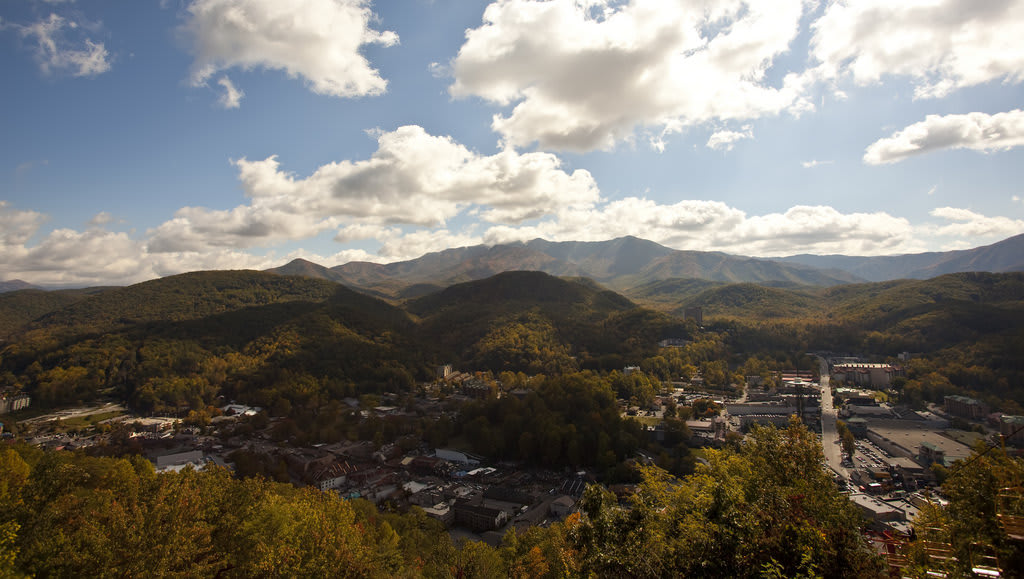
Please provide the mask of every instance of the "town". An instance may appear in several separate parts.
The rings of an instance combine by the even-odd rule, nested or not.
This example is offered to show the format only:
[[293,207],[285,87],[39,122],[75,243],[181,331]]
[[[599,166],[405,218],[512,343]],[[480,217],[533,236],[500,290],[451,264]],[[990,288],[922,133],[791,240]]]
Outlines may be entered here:
[[[204,425],[174,417],[136,416],[116,402],[21,419],[13,429],[30,444],[54,451],[110,446],[146,454],[160,473],[215,464],[246,476],[259,474],[299,486],[310,486],[348,498],[363,498],[383,509],[406,511],[414,505],[446,526],[452,535],[500,545],[505,531],[548,525],[578,510],[577,504],[586,486],[602,482],[589,470],[539,468],[516,461],[491,462],[462,448],[433,446],[414,434],[298,446],[277,428],[283,419],[270,417],[265,409],[227,402]],[[641,422],[649,439],[663,443],[667,434],[664,418],[683,407],[700,409],[685,421],[687,439],[683,441],[701,462],[700,449],[740,444],[745,433],[756,426],[782,427],[796,418],[821,435],[822,466],[880,535],[909,535],[922,504],[944,501],[939,489],[950,467],[981,445],[1001,444],[1018,455],[1024,443],[1024,417],[991,413],[984,403],[961,395],[946,396],[944,405],[929,404],[927,410],[914,410],[887,402],[893,383],[904,372],[898,364],[862,362],[859,358],[818,351],[819,369],[776,372],[767,379],[755,375],[726,389],[706,388],[701,377],[666,382],[649,403],[618,399],[621,416]],[[343,399],[346,410],[360,422],[392,425],[388,432],[402,432],[410,419],[457,420],[461,406],[473,400],[527,395],[523,388],[510,389],[484,372],[462,372],[443,364],[432,382],[419,385],[416,396],[392,394]],[[24,415],[31,400],[24,394],[3,401],[6,417]],[[606,484],[622,500],[634,492],[633,484]],[[651,465],[657,458],[640,449],[629,461]],[[621,371],[626,375],[642,370],[630,365]]]

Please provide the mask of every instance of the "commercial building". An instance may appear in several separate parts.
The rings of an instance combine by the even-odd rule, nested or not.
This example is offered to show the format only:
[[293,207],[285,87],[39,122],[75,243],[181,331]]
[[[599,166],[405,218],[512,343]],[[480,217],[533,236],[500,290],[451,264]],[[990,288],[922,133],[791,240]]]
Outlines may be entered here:
[[1024,445],[1024,416],[1018,416],[1004,415],[1000,417],[999,427],[1000,433],[1006,442],[1016,445]]
[[17,411],[26,408],[30,405],[31,399],[29,395],[23,393],[5,392],[0,394],[0,414],[4,414]]
[[832,369],[831,378],[835,381],[842,381],[846,383],[875,388],[886,388],[890,386],[894,377],[904,375],[903,368],[887,364],[851,363],[835,364]]
[[944,397],[944,408],[947,413],[954,416],[976,420],[984,419],[990,412],[989,408],[985,403],[970,397],[955,395],[949,395]]

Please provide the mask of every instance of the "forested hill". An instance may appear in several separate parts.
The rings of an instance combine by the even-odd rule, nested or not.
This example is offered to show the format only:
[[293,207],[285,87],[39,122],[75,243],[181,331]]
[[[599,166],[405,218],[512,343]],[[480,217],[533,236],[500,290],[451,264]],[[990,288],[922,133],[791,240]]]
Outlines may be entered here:
[[610,363],[621,365],[622,354],[640,357],[653,355],[658,339],[679,335],[682,325],[667,315],[636,306],[628,300],[587,281],[562,280],[539,272],[512,272],[476,282],[457,285],[413,301],[404,309],[326,280],[248,271],[186,273],[91,295],[39,316],[10,337],[0,356],[0,385],[28,390],[42,406],[90,400],[102,392],[116,394],[143,411],[186,407],[203,408],[221,394],[269,407],[281,399],[314,405],[335,397],[371,391],[402,391],[431,376],[435,365],[450,362],[472,370],[551,372],[603,366],[603,356],[617,355]]
[[735,352],[839,350],[889,357],[903,351],[926,353],[974,371],[957,371],[964,387],[1023,402],[1024,368],[1019,353],[1024,346],[1024,274],[953,274],[937,278],[816,288],[669,280],[645,286],[628,299],[585,279],[561,279],[539,272],[506,272],[486,279],[458,284],[396,306],[323,279],[245,271],[187,273],[127,287],[92,292],[47,294],[28,289],[0,297],[0,319],[21,328],[9,336],[0,356],[0,385],[28,390],[42,405],[86,401],[103,392],[116,394],[142,409],[201,407],[219,395],[243,398],[264,406],[295,395],[312,405],[338,395],[374,391],[398,391],[431,376],[435,364],[452,363],[463,369],[553,374],[584,369],[610,370],[658,355],[657,342],[665,338],[691,338],[700,330],[680,317],[686,307],[702,307],[707,328],[733,327],[725,334]]

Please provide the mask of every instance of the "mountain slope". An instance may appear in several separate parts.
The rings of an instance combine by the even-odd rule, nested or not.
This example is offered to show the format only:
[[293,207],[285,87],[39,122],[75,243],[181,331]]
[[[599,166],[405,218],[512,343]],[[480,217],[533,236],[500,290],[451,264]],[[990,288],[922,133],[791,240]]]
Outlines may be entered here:
[[1024,271],[1024,233],[990,245],[967,250],[886,256],[863,257],[836,255],[819,256],[813,255],[797,255],[773,260],[788,264],[801,264],[818,268],[831,268],[841,270],[869,281],[885,281],[895,279],[926,279],[944,274],[973,271],[982,271],[994,273]]
[[45,291],[38,289],[29,289],[0,293],[0,339],[4,338],[36,319],[52,312],[62,309],[91,296],[107,290],[107,288],[90,288],[86,289]]
[[542,272],[516,272],[502,273],[489,278],[455,285],[434,294],[410,301],[405,308],[422,319],[420,329],[421,343],[433,345],[437,356],[460,363],[467,367],[549,373],[584,366],[601,367],[603,357],[615,355],[610,367],[621,367],[623,354],[653,353],[654,345],[662,337],[683,335],[682,323],[663,314],[637,306],[619,294],[595,287],[593,283],[556,278]]
[[524,243],[456,248],[428,254],[414,260],[385,264],[351,262],[328,269],[298,260],[270,271],[290,275],[301,275],[333,280],[375,295],[396,299],[405,295],[420,295],[422,291],[406,292],[407,287],[419,284],[442,286],[486,278],[506,271],[541,271],[558,277],[586,277],[619,291],[660,279],[683,277],[732,282],[791,283],[810,285],[831,285],[860,281],[857,277],[841,271],[823,271],[801,264],[786,264],[713,252],[677,251],[634,236],[599,242],[551,242],[538,239]]
[[29,289],[39,289],[37,287],[22,280],[14,279],[16,280],[0,281],[0,293]]

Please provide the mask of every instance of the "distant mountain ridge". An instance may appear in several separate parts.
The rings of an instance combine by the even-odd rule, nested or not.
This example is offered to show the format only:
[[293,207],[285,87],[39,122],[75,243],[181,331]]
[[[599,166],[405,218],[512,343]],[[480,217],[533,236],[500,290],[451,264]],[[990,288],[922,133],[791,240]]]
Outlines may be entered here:
[[423,294],[428,287],[444,287],[463,282],[482,279],[508,271],[539,271],[559,277],[587,277],[613,289],[621,290],[663,279],[684,277],[724,282],[779,283],[825,286],[864,281],[846,272],[825,270],[802,264],[788,264],[718,252],[679,251],[646,240],[629,236],[601,242],[554,242],[538,239],[531,241],[490,246],[482,245],[450,249],[427,254],[417,259],[387,264],[351,262],[328,269],[301,259],[266,271],[284,275],[301,275],[339,282],[382,297],[404,297],[410,286],[423,286],[409,297]]
[[38,287],[19,279],[14,279],[16,280],[0,281],[0,293],[3,293],[28,289],[39,289]]
[[978,271],[996,273],[1024,271],[1024,233],[990,245],[966,250],[887,256],[861,257],[838,255],[797,255],[773,260],[789,264],[800,264],[813,267],[842,270],[868,281],[887,281],[895,279],[929,279],[945,274]]

